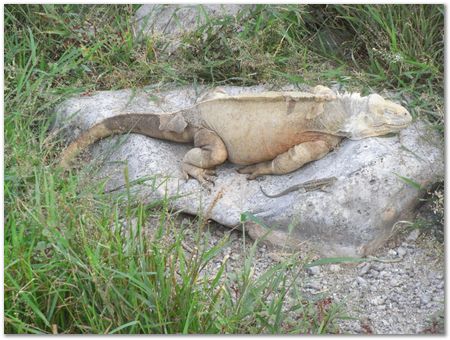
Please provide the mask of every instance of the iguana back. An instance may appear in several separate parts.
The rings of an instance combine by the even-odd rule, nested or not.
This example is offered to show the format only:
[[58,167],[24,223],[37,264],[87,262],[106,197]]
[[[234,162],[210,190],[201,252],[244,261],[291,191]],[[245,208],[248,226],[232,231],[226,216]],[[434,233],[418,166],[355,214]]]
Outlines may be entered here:
[[273,159],[278,155],[283,153],[295,145],[305,142],[320,139],[323,133],[329,134],[320,124],[312,124],[314,119],[324,112],[324,105],[333,106],[336,110],[340,109],[338,103],[317,102],[310,93],[300,92],[266,92],[260,94],[233,96],[206,101],[199,104],[197,114],[201,115],[204,127],[215,132],[223,141],[227,148],[228,158],[232,163],[246,165]]

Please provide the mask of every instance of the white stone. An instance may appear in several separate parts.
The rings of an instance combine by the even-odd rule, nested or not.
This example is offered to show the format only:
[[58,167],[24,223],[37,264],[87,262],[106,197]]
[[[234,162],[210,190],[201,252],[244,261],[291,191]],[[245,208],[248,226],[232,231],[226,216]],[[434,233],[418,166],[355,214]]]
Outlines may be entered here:
[[317,275],[321,273],[321,270],[319,266],[313,266],[315,267],[311,267],[307,269],[308,274],[312,276],[315,275]]
[[420,234],[420,230],[419,229],[416,229],[412,230],[410,234],[407,236],[406,240],[412,242],[416,241]]
[[381,296],[376,296],[376,297],[371,299],[370,302],[373,306],[374,305],[378,306],[384,304],[385,300],[385,298]]
[[340,265],[335,264],[331,264],[329,268],[331,270],[329,271],[335,272],[339,272],[341,269]]
[[405,256],[407,252],[404,248],[400,247],[397,249],[397,252],[400,257],[404,257]]

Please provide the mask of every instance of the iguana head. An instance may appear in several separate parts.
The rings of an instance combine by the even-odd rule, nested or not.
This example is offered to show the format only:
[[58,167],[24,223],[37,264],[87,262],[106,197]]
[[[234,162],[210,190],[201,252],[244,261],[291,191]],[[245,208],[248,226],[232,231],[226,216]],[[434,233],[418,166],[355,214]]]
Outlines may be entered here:
[[345,132],[348,138],[356,140],[368,137],[384,135],[390,133],[397,132],[411,124],[412,118],[409,112],[402,106],[386,99],[377,94],[372,94],[365,98],[367,99],[366,105],[361,105],[359,109],[356,109],[352,116],[347,121],[345,125]]

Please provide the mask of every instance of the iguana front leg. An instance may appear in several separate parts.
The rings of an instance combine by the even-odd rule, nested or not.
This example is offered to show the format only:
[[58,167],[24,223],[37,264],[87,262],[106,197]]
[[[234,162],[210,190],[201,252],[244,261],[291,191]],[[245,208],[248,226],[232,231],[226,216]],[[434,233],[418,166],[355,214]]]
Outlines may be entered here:
[[202,128],[197,131],[194,136],[194,148],[188,151],[183,158],[182,168],[183,172],[186,177],[190,176],[196,179],[204,186],[213,182],[213,176],[215,173],[213,169],[216,166],[223,163],[227,158],[227,150],[225,145],[222,140],[217,134],[210,130]]
[[305,142],[291,148],[286,152],[279,155],[271,161],[262,162],[239,169],[238,172],[244,174],[249,174],[248,179],[254,179],[258,176],[272,174],[277,174],[279,175],[289,173],[301,167],[305,164],[323,157],[329,152],[336,147],[342,138],[329,135],[320,140]]

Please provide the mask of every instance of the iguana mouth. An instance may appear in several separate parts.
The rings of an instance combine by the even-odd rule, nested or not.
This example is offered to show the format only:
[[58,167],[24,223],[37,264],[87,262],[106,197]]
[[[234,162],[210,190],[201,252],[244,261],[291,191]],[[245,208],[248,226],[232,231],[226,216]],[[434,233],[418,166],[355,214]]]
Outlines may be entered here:
[[376,130],[380,132],[388,131],[389,132],[396,132],[401,130],[409,126],[409,123],[387,123],[376,126],[372,126],[376,129],[373,130]]
[[[390,128],[398,128],[402,129],[407,127],[409,125],[409,121],[408,123],[402,122],[398,122],[400,123],[387,123],[382,125]],[[376,127],[378,127],[377,125]]]
[[358,131],[358,133],[354,132],[352,136],[348,136],[346,137],[352,140],[359,140],[364,138],[381,136],[385,135],[389,133],[396,133],[407,127],[410,124],[406,123],[397,124],[387,123],[379,123],[381,124],[372,125],[366,129]]
[[411,117],[410,119],[406,120],[399,119],[398,121],[392,121],[388,123],[384,124],[388,127],[391,128],[397,128],[402,129],[407,127],[411,123],[412,119]]
[[388,124],[389,127],[394,127],[401,128],[401,129],[405,128],[410,124]]
[[386,121],[383,121],[379,123],[372,123],[371,126],[373,128],[380,128],[384,127],[390,129],[394,128],[397,129],[401,129],[405,128],[411,123],[412,119],[408,112],[408,116],[391,118]]

